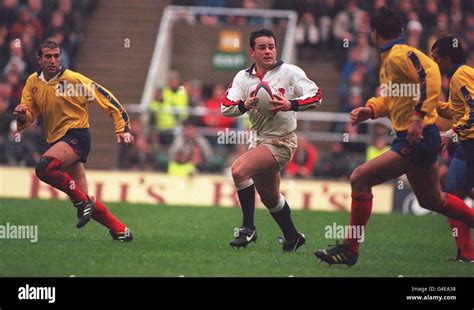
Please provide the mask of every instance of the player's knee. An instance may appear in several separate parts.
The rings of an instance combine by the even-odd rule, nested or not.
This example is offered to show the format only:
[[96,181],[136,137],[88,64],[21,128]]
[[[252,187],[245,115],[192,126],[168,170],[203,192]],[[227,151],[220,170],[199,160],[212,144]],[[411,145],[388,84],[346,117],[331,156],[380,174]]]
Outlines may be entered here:
[[44,156],[39,159],[39,160],[35,167],[35,172],[37,176],[40,180],[44,180],[46,177],[49,169],[52,169],[59,168],[60,164],[59,160],[53,157],[48,156]]
[[248,177],[245,172],[244,167],[242,164],[238,163],[234,163],[231,168],[232,175],[233,179],[237,182],[241,182],[247,178]]
[[357,167],[351,174],[350,177],[350,183],[352,188],[357,190],[358,189],[360,190],[361,187],[365,187],[364,180],[363,182],[363,177],[364,173],[362,168],[361,167]]

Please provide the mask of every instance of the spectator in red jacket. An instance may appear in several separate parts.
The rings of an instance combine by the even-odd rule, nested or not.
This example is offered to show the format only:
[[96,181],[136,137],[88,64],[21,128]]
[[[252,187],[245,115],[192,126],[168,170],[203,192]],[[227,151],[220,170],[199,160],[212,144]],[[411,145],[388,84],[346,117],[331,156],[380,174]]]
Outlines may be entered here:
[[305,138],[299,135],[298,140],[298,146],[293,157],[286,167],[286,176],[292,177],[311,178],[313,175],[313,170],[315,166],[316,162],[318,158],[318,149]]
[[232,118],[223,116],[221,112],[221,100],[225,92],[225,87],[221,84],[215,84],[212,97],[205,102],[205,106],[208,110],[207,114],[202,117],[202,121],[204,125],[208,127],[221,128],[230,128],[234,127],[234,119]]

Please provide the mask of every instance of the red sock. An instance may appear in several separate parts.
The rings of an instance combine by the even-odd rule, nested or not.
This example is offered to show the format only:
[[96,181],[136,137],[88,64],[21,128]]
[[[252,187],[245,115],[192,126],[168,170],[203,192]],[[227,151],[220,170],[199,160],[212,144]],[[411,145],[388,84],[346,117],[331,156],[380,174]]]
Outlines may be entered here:
[[67,172],[61,170],[61,162],[56,158],[46,156],[41,158],[36,167],[36,174],[40,180],[60,190],[68,195],[73,202],[83,201],[87,201],[88,198],[76,185]]
[[121,232],[125,231],[126,226],[111,213],[103,203],[99,200],[95,200],[96,204],[96,207],[94,212],[92,216],[92,218],[101,224],[105,226],[113,232]]
[[455,240],[457,246],[461,251],[463,253],[474,253],[472,242],[471,229],[465,224],[459,221],[450,218],[448,221],[451,227]]
[[[351,195],[352,199],[351,209],[350,222],[351,227],[356,226],[364,226],[364,230],[367,223],[371,213],[372,207],[372,202],[373,196],[371,192],[365,193],[358,193],[353,191]],[[351,251],[355,253],[358,252],[359,246],[358,239],[354,238],[346,238],[346,240],[351,246]]]
[[474,209],[472,209],[465,204],[463,200],[454,195],[447,193],[445,201],[439,212],[444,215],[448,217],[459,221],[465,224],[470,227],[474,226]]

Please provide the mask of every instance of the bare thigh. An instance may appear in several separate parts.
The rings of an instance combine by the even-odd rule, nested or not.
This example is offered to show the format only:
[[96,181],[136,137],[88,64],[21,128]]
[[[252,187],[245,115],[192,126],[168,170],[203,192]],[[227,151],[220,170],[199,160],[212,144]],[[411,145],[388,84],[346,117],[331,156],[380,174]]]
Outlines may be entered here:
[[404,159],[395,152],[390,150],[375,158],[361,165],[355,169],[351,175],[350,179],[352,190],[358,192],[368,192],[372,187],[405,174],[408,170],[410,166],[409,161]]
[[442,192],[439,181],[439,168],[438,163],[434,163],[430,169],[426,169],[413,165],[412,165],[407,173],[407,177],[420,205],[424,208],[432,210],[438,210],[441,206],[443,202]]
[[55,144],[48,149],[43,155],[44,156],[48,156],[56,158],[60,160],[62,168],[65,168],[76,162],[78,162],[79,158],[80,158],[78,154],[77,155],[71,147],[71,146],[66,143],[62,141],[60,141]]
[[272,173],[279,172],[279,168],[277,163],[270,150],[264,145],[260,145],[255,148],[250,150],[242,155],[233,163],[232,168],[232,175],[236,184],[243,182],[249,179],[254,177],[255,175]]

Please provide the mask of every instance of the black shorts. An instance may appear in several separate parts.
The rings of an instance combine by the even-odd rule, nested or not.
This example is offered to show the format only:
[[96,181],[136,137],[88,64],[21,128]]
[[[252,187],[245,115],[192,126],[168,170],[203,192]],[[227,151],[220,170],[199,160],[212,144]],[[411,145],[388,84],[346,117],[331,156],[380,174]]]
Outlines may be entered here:
[[438,156],[441,150],[441,141],[439,131],[436,125],[428,125],[423,130],[423,139],[420,141],[411,145],[408,143],[406,131],[401,131],[396,133],[397,137],[393,142],[391,150],[397,153],[417,166],[422,167],[427,169],[431,167],[433,163],[437,162]]
[[63,137],[51,144],[51,146],[61,141],[66,143],[71,146],[75,153],[80,156],[79,161],[85,163],[90,152],[91,140],[89,130],[88,128],[83,128],[79,129],[69,129]]

